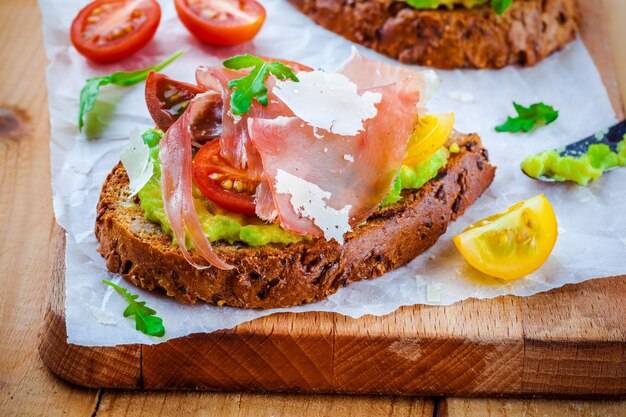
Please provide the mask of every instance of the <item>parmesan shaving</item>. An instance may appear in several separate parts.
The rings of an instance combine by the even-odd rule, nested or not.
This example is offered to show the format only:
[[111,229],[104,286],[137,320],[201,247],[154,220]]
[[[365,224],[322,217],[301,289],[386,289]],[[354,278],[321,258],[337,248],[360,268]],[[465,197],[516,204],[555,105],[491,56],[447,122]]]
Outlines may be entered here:
[[130,136],[128,146],[120,153],[120,159],[129,177],[129,189],[132,196],[136,195],[150,179],[152,177],[154,170],[153,164],[150,160],[149,154],[150,150],[148,146],[144,143],[139,130],[135,129]]
[[323,129],[329,132],[344,136],[354,136],[364,130],[363,122],[376,116],[378,111],[375,105],[381,102],[382,94],[368,91],[359,96],[357,89],[357,85],[348,79],[344,74],[332,73],[317,70],[298,73],[299,82],[287,81],[277,81],[272,91],[278,97],[293,111],[296,116],[315,128]]
[[352,206],[348,205],[339,210],[327,206],[326,200],[331,198],[331,193],[323,190],[318,186],[278,168],[276,178],[276,192],[279,194],[287,194],[291,195],[290,202],[295,212],[300,215],[313,221],[314,224],[322,230],[324,237],[328,240],[335,239],[338,243],[343,244],[344,240],[342,235],[352,230],[349,224],[349,213]]

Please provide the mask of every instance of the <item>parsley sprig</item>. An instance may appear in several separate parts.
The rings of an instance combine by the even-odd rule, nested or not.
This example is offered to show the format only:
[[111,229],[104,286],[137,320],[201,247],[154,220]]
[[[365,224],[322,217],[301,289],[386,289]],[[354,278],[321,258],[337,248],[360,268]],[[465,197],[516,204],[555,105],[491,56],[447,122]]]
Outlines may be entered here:
[[533,104],[528,108],[514,102],[513,104],[518,114],[518,117],[508,117],[505,123],[495,128],[496,132],[510,132],[514,133],[521,132],[529,132],[538,127],[550,124],[558,118],[559,112],[551,106],[540,102]]
[[250,109],[253,99],[256,99],[262,106],[268,106],[268,91],[265,85],[265,80],[270,73],[280,80],[290,79],[295,82],[299,81],[290,67],[279,62],[273,62],[269,63],[258,57],[247,54],[245,55],[239,55],[228,59],[223,62],[224,67],[235,70],[239,70],[253,67],[252,71],[247,75],[241,78],[231,80],[228,85],[229,89],[234,90],[231,96],[230,103],[233,115],[239,115],[247,113]]
[[146,302],[137,300],[139,295],[130,293],[124,288],[108,280],[102,280],[103,283],[112,287],[128,301],[128,305],[123,314],[124,317],[134,316],[136,327],[136,329],[147,335],[161,337],[165,334],[165,329],[163,325],[163,321],[160,317],[156,316],[156,311],[146,306]]
[[103,86],[111,84],[122,87],[130,86],[136,84],[145,80],[151,71],[159,72],[183,54],[182,52],[178,52],[166,60],[154,66],[130,72],[119,71],[109,75],[94,77],[87,80],[85,85],[82,89],[80,95],[78,122],[79,131],[82,131],[84,124],[84,115],[93,109],[100,89]]

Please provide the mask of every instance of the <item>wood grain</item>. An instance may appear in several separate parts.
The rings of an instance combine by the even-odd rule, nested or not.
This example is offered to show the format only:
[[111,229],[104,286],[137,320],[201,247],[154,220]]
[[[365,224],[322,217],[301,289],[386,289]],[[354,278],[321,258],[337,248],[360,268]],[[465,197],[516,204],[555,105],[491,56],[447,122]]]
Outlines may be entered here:
[[[626,109],[626,10],[626,5],[624,0],[604,0],[601,10],[606,25],[600,25],[607,31],[611,51],[614,63],[617,70],[617,77],[622,99],[622,108]],[[589,3],[598,4],[587,0],[583,2],[587,6]]]
[[122,413],[130,417],[152,417],[156,415],[170,416],[174,415],[197,416],[226,416],[249,417],[267,416],[280,417],[311,416],[335,416],[339,417],[354,416],[383,417],[433,417],[433,402],[420,399],[393,397],[389,398],[357,396],[284,395],[237,393],[230,394],[187,392],[147,392],[142,395],[125,392],[117,392],[103,398],[98,411],[98,417],[115,417]]
[[[12,109],[24,123],[21,129],[6,131],[5,111],[0,113],[0,211],[3,220],[0,224],[0,282],[3,293],[0,299],[0,415],[17,416],[167,415],[163,410],[196,415],[250,416],[269,415],[280,417],[301,415],[368,416],[432,416],[432,401],[381,397],[324,396],[236,394],[185,392],[134,392],[89,390],[63,383],[47,371],[37,354],[37,337],[45,310],[48,281],[55,250],[50,242],[55,235],[49,184],[48,118],[43,71],[45,60],[39,28],[41,24],[35,0],[1,0],[0,5],[0,94],[0,109]],[[455,416],[563,416],[575,417],[592,416],[626,416],[626,402],[465,399],[441,401],[440,415]],[[626,74],[625,22],[626,3],[621,0],[604,0],[613,6],[608,15],[614,48],[618,73],[623,81]],[[432,312],[424,311],[421,317],[425,320],[432,319]],[[423,326],[437,327],[441,324],[430,323]],[[404,401],[411,401],[408,411]],[[590,329],[595,323],[588,321]]]
[[[59,376],[71,382],[92,387],[245,390],[420,395],[594,395],[613,396],[626,395],[626,306],[621,301],[626,289],[624,276],[572,285],[527,298],[501,297],[494,300],[469,300],[446,307],[410,306],[383,317],[367,316],[356,320],[337,315],[318,313],[273,315],[225,331],[192,335],[152,346],[127,346],[112,348],[96,348],[68,345],[64,340],[63,291],[58,291],[46,320],[47,327],[42,340],[42,360]],[[608,85],[617,78],[604,33],[598,28],[603,19],[601,10],[584,3],[582,35]],[[618,114],[622,113],[617,84],[609,90]],[[63,288],[62,268],[55,270],[55,288]]]
[[570,401],[530,399],[453,399],[443,399],[438,406],[437,417],[544,417],[622,417],[626,415],[626,403],[618,401]]
[[[2,293],[0,300],[0,416],[29,415],[64,415],[85,416],[91,413],[97,400],[97,391],[80,389],[59,382],[44,366],[37,354],[38,335],[44,315],[53,259],[59,259],[51,242],[55,225],[52,215],[49,167],[49,130],[44,69],[46,61],[42,45],[40,16],[35,1],[0,1],[0,165],[0,266],[0,286]],[[24,36],[24,28],[30,28],[28,36]]]

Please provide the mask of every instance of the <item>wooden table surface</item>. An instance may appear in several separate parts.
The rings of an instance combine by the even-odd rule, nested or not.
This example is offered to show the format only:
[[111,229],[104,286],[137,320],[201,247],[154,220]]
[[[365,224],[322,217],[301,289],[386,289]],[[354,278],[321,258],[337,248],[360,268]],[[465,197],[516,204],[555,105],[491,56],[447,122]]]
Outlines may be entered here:
[[[0,219],[0,289],[0,416],[26,415],[39,416],[113,416],[200,415],[225,417],[234,416],[413,416],[569,416],[626,416],[626,401],[607,401],[519,399],[489,399],[332,396],[328,395],[274,395],[239,393],[174,392],[131,392],[85,389],[61,382],[45,368],[37,353],[38,336],[44,313],[54,253],[50,242],[57,230],[52,211],[49,166],[49,126],[44,69],[47,63],[42,44],[41,17],[35,0],[0,0]],[[611,11],[606,14],[622,95],[626,99],[626,25],[626,0],[602,0],[597,5]]]

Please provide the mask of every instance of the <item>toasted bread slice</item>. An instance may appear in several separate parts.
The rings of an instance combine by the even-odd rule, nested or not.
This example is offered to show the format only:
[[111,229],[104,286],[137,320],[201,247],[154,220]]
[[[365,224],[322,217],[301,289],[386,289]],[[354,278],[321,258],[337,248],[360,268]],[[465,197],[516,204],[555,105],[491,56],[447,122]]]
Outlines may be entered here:
[[[122,165],[118,164],[109,175],[103,187],[99,203],[96,224],[96,235],[101,245],[100,251],[110,271],[118,273],[135,285],[151,290],[161,287],[169,295],[184,303],[194,303],[199,299],[214,304],[250,308],[273,308],[290,306],[322,300],[342,287],[356,281],[378,277],[409,262],[428,248],[445,232],[450,221],[454,220],[483,193],[493,180],[495,169],[489,162],[487,152],[481,145],[479,136],[473,135],[459,136],[460,152],[451,156],[447,166],[437,176],[418,190],[404,190],[402,201],[375,212],[365,223],[346,235],[344,244],[320,239],[288,245],[276,244],[254,247],[216,242],[213,246],[217,254],[236,268],[229,270],[213,268],[197,270],[184,259],[180,250],[158,226],[145,220],[138,199],[129,197],[128,178]],[[192,251],[192,256],[201,264],[206,262]]]
[[499,17],[489,4],[471,9],[459,7],[454,9],[418,10],[401,1],[381,0],[289,0],[292,4],[318,24],[346,38],[404,62],[448,69],[457,68],[500,68],[511,64],[533,65],[574,39],[579,25],[579,10],[576,0],[515,0],[508,10]]

